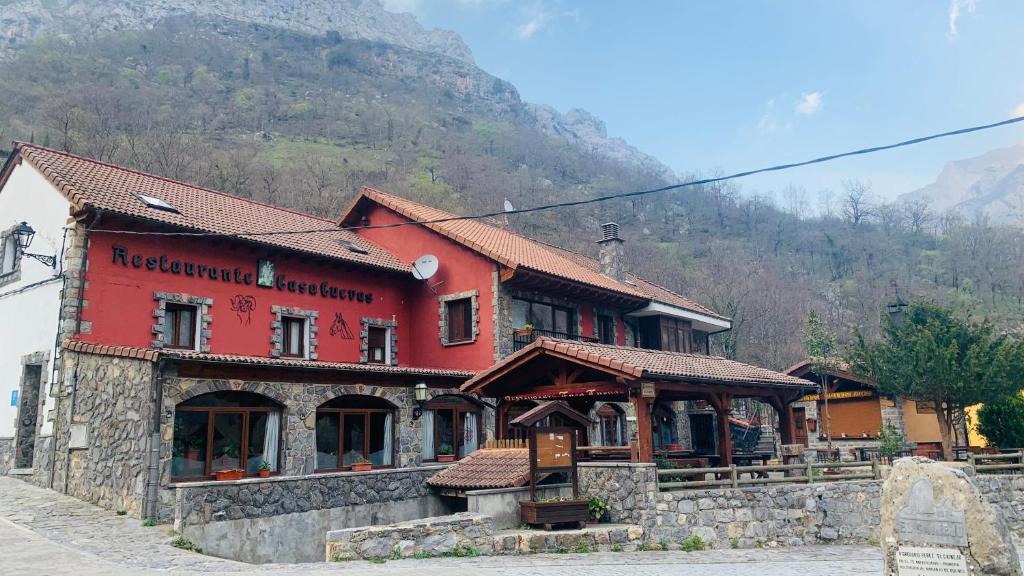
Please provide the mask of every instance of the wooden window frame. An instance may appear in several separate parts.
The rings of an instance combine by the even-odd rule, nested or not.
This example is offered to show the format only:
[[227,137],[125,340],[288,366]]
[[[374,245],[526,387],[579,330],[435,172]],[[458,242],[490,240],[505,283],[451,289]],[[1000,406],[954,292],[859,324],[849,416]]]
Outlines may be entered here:
[[[180,350],[197,350],[197,335],[199,327],[199,307],[195,305],[175,302],[167,302],[165,305],[164,328],[165,332],[169,330],[172,335],[172,343],[167,343],[165,339],[163,346],[164,348]],[[187,310],[192,314],[192,329],[189,337],[190,341],[188,345],[182,345],[177,342],[177,336],[179,335],[181,322],[180,312]]]
[[[367,432],[364,436],[363,457],[369,460],[370,448],[370,422],[371,414],[376,413],[393,414],[392,424],[394,428],[396,410],[391,408],[331,408],[318,408],[316,412],[317,416],[324,413],[338,413],[338,460],[339,466],[332,468],[315,468],[313,473],[322,473],[346,471],[350,471],[352,467],[342,465],[344,453],[344,422],[347,417],[363,416],[364,420],[364,428]],[[396,455],[395,430],[392,430],[391,465],[372,465],[371,469],[391,469],[395,468]]]
[[[617,328],[614,316],[606,314],[596,314],[597,332],[597,336],[599,341],[604,344],[609,344],[613,345],[617,344]],[[607,341],[605,332],[606,322],[609,329],[610,327],[610,341]]]
[[[246,471],[246,477],[258,477],[258,472],[254,473],[248,472],[248,448],[250,432],[250,413],[281,413],[280,409],[269,407],[232,407],[178,406],[174,412],[208,412],[207,423],[206,440],[205,469],[206,475],[189,477],[171,477],[171,482],[176,483],[213,480],[216,476],[212,469],[213,452],[212,445],[214,418],[214,414],[242,414],[243,418],[239,460],[239,467]],[[280,457],[279,460],[278,471],[273,471],[270,475],[278,475],[280,468]],[[278,451],[280,456],[281,444],[279,440]],[[279,421],[279,426],[285,421],[282,417]],[[279,433],[279,439],[285,436]]]
[[[464,343],[474,341],[472,297],[468,297],[449,300],[445,302],[447,319],[447,339],[449,344]],[[461,337],[455,337],[452,328],[460,324],[463,328]],[[458,305],[463,306],[462,311],[461,318],[457,318],[457,314],[453,314],[453,306]]]
[[[391,365],[390,359],[389,340],[391,336],[390,331],[392,327],[374,326],[367,326],[367,363],[378,365]],[[381,356],[383,360],[379,361],[374,360],[373,350],[378,347],[371,346],[371,335],[374,330],[379,330],[383,332],[383,343]]]
[[[282,316],[281,323],[282,336],[281,345],[281,357],[305,359],[306,357],[307,347],[306,343],[308,331],[308,318],[292,316]],[[296,323],[299,325],[300,336],[298,341],[299,345],[299,349],[297,353],[292,353],[288,350],[291,338],[292,325]]]
[[432,432],[434,440],[434,458],[429,460],[423,460],[426,462],[437,462],[437,452],[439,445],[437,444],[438,434],[440,427],[436,412],[441,411],[453,411],[453,416],[452,425],[454,429],[453,440],[453,452],[456,460],[462,459],[458,456],[458,449],[461,444],[462,438],[461,426],[459,424],[459,418],[461,413],[473,413],[477,415],[477,438],[481,437],[483,425],[482,411],[479,406],[453,402],[443,402],[426,408],[435,412],[433,420],[433,428]]
[[513,302],[517,300],[528,305],[527,320],[529,324],[533,318],[533,306],[536,305],[548,306],[551,310],[551,315],[550,320],[551,328],[541,328],[534,326],[535,329],[560,334],[555,328],[555,316],[556,310],[561,310],[567,312],[568,316],[567,321],[569,331],[563,334],[574,336],[579,336],[578,317],[578,310],[574,307],[515,297],[512,297]]

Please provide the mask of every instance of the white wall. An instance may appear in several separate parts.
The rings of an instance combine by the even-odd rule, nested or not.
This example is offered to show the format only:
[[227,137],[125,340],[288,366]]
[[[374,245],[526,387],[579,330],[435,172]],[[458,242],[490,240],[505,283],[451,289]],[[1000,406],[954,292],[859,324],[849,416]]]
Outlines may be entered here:
[[[0,234],[22,221],[26,221],[37,232],[28,252],[58,256],[58,269],[54,270],[36,260],[23,257],[20,262],[20,277],[18,281],[0,286],[0,438],[14,436],[18,406],[11,406],[12,391],[18,390],[22,373],[22,356],[38,352],[49,352],[50,361],[43,369],[44,388],[42,392],[46,397],[46,406],[39,416],[44,419],[55,401],[49,397],[49,384],[52,379],[53,359],[60,311],[61,271],[61,253],[67,220],[69,216],[69,203],[28,161],[15,168],[0,193]],[[43,435],[51,433],[52,424],[44,420]]]

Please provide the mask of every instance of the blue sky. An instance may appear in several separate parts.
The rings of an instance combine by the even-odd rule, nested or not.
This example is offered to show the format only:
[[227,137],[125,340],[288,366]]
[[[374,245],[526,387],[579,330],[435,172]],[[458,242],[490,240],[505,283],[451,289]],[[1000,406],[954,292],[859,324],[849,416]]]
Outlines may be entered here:
[[[610,135],[621,137],[682,173],[719,169],[727,172],[797,160],[1010,117],[1024,112],[1024,2],[984,0],[842,2],[530,0],[384,0],[392,11],[411,11],[425,27],[453,29],[464,38],[482,68],[515,84],[525,100],[549,104],[563,111],[577,106],[605,120]],[[932,182],[946,161],[968,157],[1024,140],[1024,128],[1013,127],[814,168],[742,180],[743,190],[770,193],[791,184],[805,188],[813,205],[820,189],[839,189],[843,178],[870,180],[878,197],[891,197]]]

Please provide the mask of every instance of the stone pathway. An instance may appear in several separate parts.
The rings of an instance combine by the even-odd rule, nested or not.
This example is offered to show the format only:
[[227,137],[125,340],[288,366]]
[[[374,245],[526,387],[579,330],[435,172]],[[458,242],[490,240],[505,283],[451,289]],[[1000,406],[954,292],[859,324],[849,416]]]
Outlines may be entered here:
[[180,574],[222,575],[244,573],[314,576],[324,574],[387,576],[448,576],[460,572],[471,572],[475,576],[581,576],[599,573],[603,576],[735,576],[739,573],[754,573],[758,576],[877,576],[882,570],[879,550],[867,547],[829,546],[757,550],[718,550],[692,553],[676,552],[604,553],[391,561],[383,564],[360,562],[255,566],[186,552],[169,546],[169,526],[145,527],[140,522],[51,491],[36,488],[16,480],[0,477],[0,575],[41,574],[82,576]]

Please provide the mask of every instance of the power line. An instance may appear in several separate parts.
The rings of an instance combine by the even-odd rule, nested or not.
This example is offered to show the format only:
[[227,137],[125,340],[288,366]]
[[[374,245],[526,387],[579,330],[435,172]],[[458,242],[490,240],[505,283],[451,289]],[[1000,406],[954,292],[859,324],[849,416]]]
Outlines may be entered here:
[[391,228],[407,226],[419,226],[465,220],[485,219],[505,215],[530,213],[566,207],[572,207],[597,203],[618,199],[644,196],[684,188],[721,182],[764,173],[782,171],[859,155],[864,155],[922,143],[932,140],[987,130],[1017,123],[1024,122],[1024,115],[1002,121],[923,136],[891,144],[877,146],[814,158],[809,160],[743,171],[719,177],[699,179],[652,189],[607,195],[586,199],[548,204],[522,209],[506,210],[466,216],[456,216],[434,219],[386,224],[284,231],[235,232],[231,233],[203,232],[160,232],[109,230],[94,230],[94,232],[157,236],[179,236],[258,237]]

